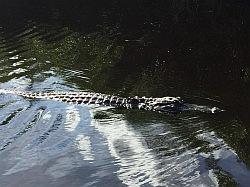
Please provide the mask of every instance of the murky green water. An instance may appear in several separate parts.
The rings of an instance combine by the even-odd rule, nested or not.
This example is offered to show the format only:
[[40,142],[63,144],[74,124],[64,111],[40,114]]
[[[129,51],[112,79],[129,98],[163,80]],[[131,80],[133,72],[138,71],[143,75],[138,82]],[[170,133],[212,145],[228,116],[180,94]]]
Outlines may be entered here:
[[[187,102],[201,107],[198,111],[190,110],[176,115],[96,106],[80,106],[45,100],[30,100],[14,95],[0,95],[0,186],[219,186],[250,186],[249,133],[249,58],[250,41],[249,28],[250,8],[247,2],[239,1],[137,1],[88,1],[84,0],[62,1],[23,1],[13,0],[0,2],[0,88],[35,91],[91,91],[124,96],[142,95],[155,97],[168,96],[181,96]],[[205,112],[210,108],[215,106],[221,108],[224,112],[213,114]]]

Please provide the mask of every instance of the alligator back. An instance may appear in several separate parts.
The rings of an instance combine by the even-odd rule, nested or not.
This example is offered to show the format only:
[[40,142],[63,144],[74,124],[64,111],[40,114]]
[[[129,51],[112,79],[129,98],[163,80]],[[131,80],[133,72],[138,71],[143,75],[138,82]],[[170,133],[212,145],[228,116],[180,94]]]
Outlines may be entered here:
[[72,104],[85,104],[90,105],[92,104],[119,107],[122,107],[130,109],[139,109],[156,111],[163,112],[179,112],[183,104],[182,100],[178,97],[167,97],[155,98],[137,97],[139,96],[125,98],[117,96],[91,92],[36,92],[22,91],[12,90],[0,89],[0,94],[13,94],[21,96],[32,99],[43,99],[54,100]]

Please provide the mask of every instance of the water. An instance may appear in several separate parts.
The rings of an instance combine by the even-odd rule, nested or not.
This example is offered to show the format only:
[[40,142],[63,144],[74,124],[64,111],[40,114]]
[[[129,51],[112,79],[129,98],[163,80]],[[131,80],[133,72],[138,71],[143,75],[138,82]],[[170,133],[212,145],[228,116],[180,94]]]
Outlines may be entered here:
[[[148,111],[117,109],[110,107],[71,105],[54,101],[32,100],[13,95],[0,95],[0,186],[238,186],[250,186],[249,135],[249,53],[249,6],[247,2],[239,1],[159,1],[155,2],[145,1],[64,1],[21,1],[1,1],[0,12],[0,88],[35,91],[91,91],[126,96],[142,95],[155,97],[168,96],[180,96],[198,110],[189,110],[176,115],[155,113]],[[215,114],[209,112],[214,106],[225,111]]]

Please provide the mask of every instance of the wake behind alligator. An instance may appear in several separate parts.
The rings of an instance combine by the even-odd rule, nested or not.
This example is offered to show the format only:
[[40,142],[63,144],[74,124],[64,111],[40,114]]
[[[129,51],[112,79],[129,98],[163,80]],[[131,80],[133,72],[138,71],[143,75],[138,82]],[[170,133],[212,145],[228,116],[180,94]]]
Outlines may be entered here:
[[109,106],[120,107],[128,109],[136,109],[154,111],[164,113],[178,113],[185,110],[197,110],[205,112],[215,113],[223,111],[216,107],[212,107],[201,106],[193,104],[188,104],[183,101],[180,97],[154,97],[156,98],[150,97],[141,97],[135,96],[126,98],[118,96],[104,94],[91,92],[40,92],[20,91],[16,90],[0,89],[0,94],[13,94],[25,97],[31,99],[43,99],[59,101],[71,104],[88,105],[98,105]]

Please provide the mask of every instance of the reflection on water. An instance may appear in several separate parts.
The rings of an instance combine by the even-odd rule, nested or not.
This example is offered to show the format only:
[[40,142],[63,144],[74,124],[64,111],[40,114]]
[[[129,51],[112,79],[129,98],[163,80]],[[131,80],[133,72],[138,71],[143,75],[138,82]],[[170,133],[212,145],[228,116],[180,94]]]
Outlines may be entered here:
[[[108,107],[70,105],[54,101],[32,100],[13,95],[0,95],[0,186],[143,186],[250,186],[249,157],[249,88],[248,41],[249,9],[245,2],[203,1],[160,1],[154,2],[144,1],[108,1],[104,2],[88,1],[26,1],[22,4],[15,0],[11,2],[3,1],[0,8],[0,88],[35,91],[91,91],[126,96],[141,95],[158,97],[163,96],[182,96],[193,110],[187,110],[178,115],[158,114],[147,111],[125,110]],[[225,110],[217,114],[206,113],[215,106]]]
[[133,129],[128,127],[125,120],[122,119],[122,116],[116,115],[111,117],[113,118],[110,120],[94,121],[92,124],[107,140],[108,147],[111,155],[116,159],[115,164],[116,165],[120,166],[120,168],[117,172],[118,176],[122,182],[130,186],[135,185],[137,186],[149,183],[155,186],[162,185],[156,175],[158,174],[157,163],[149,149],[143,145],[143,138],[136,134]]
[[[250,173],[245,163],[238,157],[237,152],[220,138],[217,136],[221,133],[220,120],[224,123],[231,123],[220,116],[198,113],[184,113],[179,115],[147,114],[148,112],[114,110],[109,107],[91,107],[70,105],[53,101],[29,101],[18,96],[10,95],[1,95],[1,149],[2,159],[1,179],[3,185],[15,185],[17,181],[22,181],[22,176],[27,174],[25,185],[34,185],[37,179],[43,184],[52,185],[73,184],[77,186],[82,184],[93,185],[101,185],[106,178],[112,179],[109,184],[136,186],[149,184],[153,186],[179,185],[206,186],[216,186],[221,183],[248,186]],[[42,89],[45,83],[48,88],[57,83],[57,90],[66,89],[62,80],[49,77],[42,82],[33,83],[27,78],[15,79],[5,83],[1,87],[15,87],[19,89],[29,88],[32,83],[34,89]],[[244,137],[244,129],[236,124],[241,134]],[[36,178],[30,177],[30,172],[36,172]],[[78,183],[72,183],[73,178]]]

